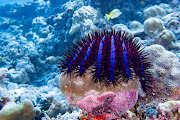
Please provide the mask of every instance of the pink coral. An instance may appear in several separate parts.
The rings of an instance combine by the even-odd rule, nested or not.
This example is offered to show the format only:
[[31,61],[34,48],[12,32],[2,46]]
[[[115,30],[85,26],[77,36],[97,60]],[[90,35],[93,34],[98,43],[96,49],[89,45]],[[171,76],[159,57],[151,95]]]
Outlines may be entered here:
[[111,105],[112,107],[114,112],[116,113],[120,113],[120,112],[128,109],[133,106],[136,102],[137,101],[138,93],[136,90],[126,90],[128,91],[123,91],[118,94],[117,97],[114,98],[114,103],[113,101]]
[[81,100],[77,102],[77,104],[82,110],[87,112],[88,114],[92,115],[92,116],[105,114],[110,113],[118,114],[119,115],[126,111],[126,110],[130,108],[136,103],[138,95],[138,91],[136,90],[127,90],[117,93],[109,92],[105,92],[102,94],[98,96],[97,97],[97,93],[91,90],[90,93],[94,93],[95,94],[90,94],[86,96]]
[[100,105],[100,101],[98,101],[96,96],[92,95],[90,95],[86,97],[82,100],[77,102],[77,103],[81,109],[82,108],[84,109],[82,110],[88,111],[92,111],[93,109],[94,108],[99,105]]

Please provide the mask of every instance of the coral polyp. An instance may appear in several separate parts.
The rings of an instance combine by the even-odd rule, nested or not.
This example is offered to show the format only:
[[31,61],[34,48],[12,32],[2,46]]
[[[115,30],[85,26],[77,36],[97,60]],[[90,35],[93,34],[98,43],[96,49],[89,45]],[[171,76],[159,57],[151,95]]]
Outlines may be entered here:
[[[95,83],[99,82],[100,83],[104,83],[108,86],[110,84],[116,85],[122,81],[127,82],[132,76],[133,78],[132,73],[134,73],[142,80],[144,80],[149,76],[147,70],[149,68],[150,64],[148,61],[148,56],[144,49],[138,41],[137,39],[134,39],[133,35],[127,32],[123,31],[119,31],[113,30],[109,31],[107,30],[103,30],[105,31],[97,32],[99,31],[94,31],[88,34],[89,35],[82,38],[82,39],[78,41],[76,45],[74,43],[74,48],[69,49],[63,54],[62,65],[59,66],[60,70],[66,74],[70,75],[75,73],[78,76],[83,76],[86,71],[89,70],[93,73],[92,77],[92,81]],[[118,78],[122,77],[125,79],[120,79]]]

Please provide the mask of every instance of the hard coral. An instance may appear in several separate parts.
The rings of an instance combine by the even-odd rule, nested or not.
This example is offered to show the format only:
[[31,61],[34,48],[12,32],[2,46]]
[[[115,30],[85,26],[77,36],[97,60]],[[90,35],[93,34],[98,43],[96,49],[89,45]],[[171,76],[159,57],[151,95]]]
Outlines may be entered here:
[[144,21],[144,30],[145,34],[149,34],[147,35],[151,34],[154,34],[155,31],[161,32],[162,31],[166,28],[165,27],[162,20],[160,19],[151,17],[151,18],[148,19]]
[[0,112],[0,116],[1,120],[31,120],[35,117],[40,115],[41,112],[40,109],[36,108],[35,109],[31,101],[27,100],[26,100],[22,103],[24,104],[20,104],[10,103],[3,107],[3,108]]
[[167,49],[180,49],[180,45],[179,47],[172,42],[175,41],[175,36],[172,31],[168,30],[163,30],[160,34],[159,38],[160,37],[158,42],[160,42],[158,43],[162,45]]
[[180,75],[180,64],[176,55],[173,53],[169,51],[165,50],[165,49],[163,46],[159,45],[152,45],[148,47],[147,48],[147,52],[151,55],[152,65],[152,73],[153,71],[155,81],[151,84],[152,88],[150,93],[149,91],[149,95],[146,96],[148,97],[147,100],[149,101],[153,100],[154,101],[162,102],[173,99],[176,100],[180,98],[176,96],[179,96],[179,89],[177,89],[180,85],[179,81]]
[[157,5],[149,7],[142,12],[144,12],[144,16],[146,20],[147,19],[151,17],[154,17],[159,18],[166,15],[166,11],[161,7]]

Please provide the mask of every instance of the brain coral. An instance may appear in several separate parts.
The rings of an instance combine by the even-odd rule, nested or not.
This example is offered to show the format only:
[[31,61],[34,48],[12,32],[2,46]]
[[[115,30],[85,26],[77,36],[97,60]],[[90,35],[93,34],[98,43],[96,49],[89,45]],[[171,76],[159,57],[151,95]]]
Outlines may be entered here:
[[178,98],[179,94],[179,90],[180,82],[179,83],[180,77],[180,64],[176,55],[173,53],[169,51],[165,50],[165,49],[163,46],[159,45],[152,45],[148,47],[147,48],[147,52],[150,53],[152,61],[153,66],[152,67],[152,71],[154,75],[155,81],[152,86],[152,92],[151,94],[153,98],[154,99],[161,100],[159,101],[165,100],[165,101],[169,99],[180,99]]
[[175,39],[175,35],[173,34],[174,33],[169,30],[163,30],[160,35],[159,44],[163,45],[166,49],[172,48],[175,47],[173,43],[173,42]]
[[155,32],[156,31],[161,31],[165,29],[165,27],[162,20],[160,19],[151,17],[151,18],[148,19],[144,21],[144,30],[145,34],[150,34]]
[[162,8],[157,5],[153,6],[152,6],[148,8],[143,11],[144,12],[144,16],[146,20],[147,19],[151,17],[154,17],[159,18],[166,15],[166,11]]

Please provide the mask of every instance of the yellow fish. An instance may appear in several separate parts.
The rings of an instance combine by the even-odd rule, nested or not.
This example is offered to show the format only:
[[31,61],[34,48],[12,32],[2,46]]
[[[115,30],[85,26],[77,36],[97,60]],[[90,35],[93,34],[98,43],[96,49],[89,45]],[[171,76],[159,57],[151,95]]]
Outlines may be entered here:
[[145,5],[145,2],[143,1],[140,2],[142,3],[140,4]]
[[122,13],[119,9],[115,9],[111,11],[110,14],[105,14],[107,17],[107,22],[110,18],[113,19],[119,17]]
[[0,56],[0,60],[3,61],[4,59],[5,58]]

